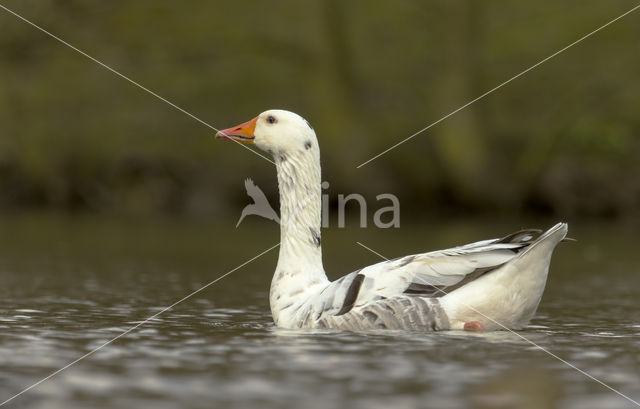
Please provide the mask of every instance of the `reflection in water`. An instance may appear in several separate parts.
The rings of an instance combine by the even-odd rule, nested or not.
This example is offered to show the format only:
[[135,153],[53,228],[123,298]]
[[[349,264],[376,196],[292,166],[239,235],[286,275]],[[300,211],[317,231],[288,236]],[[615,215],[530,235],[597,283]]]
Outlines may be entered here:
[[[603,388],[509,332],[473,333],[460,332],[422,333],[379,331],[356,333],[328,330],[286,330],[273,327],[267,302],[268,287],[276,254],[259,260],[167,312],[15,400],[8,407],[60,408],[153,407],[233,407],[377,408],[398,407],[484,408],[629,407],[631,403]],[[5,399],[150,316],[250,257],[247,253],[211,246],[208,227],[161,224],[152,226],[108,226],[101,224],[58,225],[52,221],[47,229],[29,231],[16,223],[0,237],[0,399]],[[638,259],[616,258],[603,282],[602,264],[608,253],[618,251],[616,242],[611,249],[601,246],[601,258],[592,262],[582,257],[581,248],[574,244],[559,249],[552,265],[551,281],[536,320],[521,334],[632,397],[640,398],[640,325],[637,319]],[[333,251],[337,258],[329,262],[340,276],[352,267],[336,246]],[[240,234],[248,247],[263,248],[260,238],[248,238]],[[350,236],[337,244],[346,247],[351,258],[358,250],[344,245],[355,238]],[[405,243],[394,242],[398,249],[409,248],[412,235],[407,234]],[[372,231],[370,241],[386,242]],[[370,263],[365,253],[359,264]],[[437,236],[446,237],[452,232],[445,230]]]

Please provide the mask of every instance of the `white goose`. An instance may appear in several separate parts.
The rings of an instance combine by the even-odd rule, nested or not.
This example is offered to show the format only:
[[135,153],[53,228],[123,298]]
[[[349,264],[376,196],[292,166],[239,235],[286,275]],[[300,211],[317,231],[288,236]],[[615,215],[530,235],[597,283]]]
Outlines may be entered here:
[[281,225],[281,243],[278,262],[270,288],[270,305],[275,325],[287,328],[338,328],[352,330],[378,329],[383,328],[427,331],[452,329],[489,330],[524,327],[535,313],[545,287],[552,251],[567,234],[567,225],[561,222],[542,234],[533,230],[517,232],[501,239],[485,240],[445,250],[413,255],[372,265],[351,273],[333,282],[329,281],[323,268],[321,246],[321,175],[319,146],[314,130],[305,119],[294,113],[282,110],[270,110],[243,124],[218,132],[217,137],[238,142],[253,144],[273,155],[277,169],[280,197]]

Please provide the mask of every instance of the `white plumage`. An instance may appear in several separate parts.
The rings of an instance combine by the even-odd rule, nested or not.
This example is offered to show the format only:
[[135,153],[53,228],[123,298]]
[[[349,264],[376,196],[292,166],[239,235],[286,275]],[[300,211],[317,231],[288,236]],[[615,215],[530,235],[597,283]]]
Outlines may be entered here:
[[551,255],[556,244],[566,237],[567,225],[560,222],[544,233],[532,230],[521,231],[500,239],[485,240],[450,249],[408,256],[375,264],[349,274],[333,282],[328,280],[322,264],[321,241],[321,185],[319,148],[315,133],[306,120],[294,113],[281,110],[269,110],[245,124],[218,132],[218,137],[243,143],[252,143],[273,155],[276,164],[280,191],[281,229],[281,243],[278,264],[271,284],[270,303],[274,321],[279,326],[289,328],[340,328],[353,330],[382,328],[416,330],[523,328],[534,314],[544,291]]

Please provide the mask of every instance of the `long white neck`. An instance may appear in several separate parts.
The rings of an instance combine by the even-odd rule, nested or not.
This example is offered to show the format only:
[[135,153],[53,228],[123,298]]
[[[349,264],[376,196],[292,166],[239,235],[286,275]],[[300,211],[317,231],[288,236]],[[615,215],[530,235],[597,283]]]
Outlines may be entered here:
[[270,299],[272,312],[277,325],[282,310],[299,301],[309,289],[328,282],[322,263],[321,238],[321,175],[318,146],[316,141],[311,148],[280,154],[274,154],[277,170],[280,197],[281,241],[278,264],[271,284]]
[[275,155],[279,187],[281,222],[281,243],[279,261],[278,266],[298,270],[306,275],[318,270],[322,270],[321,231],[321,175],[318,148],[314,147],[307,150],[301,150],[286,154]]

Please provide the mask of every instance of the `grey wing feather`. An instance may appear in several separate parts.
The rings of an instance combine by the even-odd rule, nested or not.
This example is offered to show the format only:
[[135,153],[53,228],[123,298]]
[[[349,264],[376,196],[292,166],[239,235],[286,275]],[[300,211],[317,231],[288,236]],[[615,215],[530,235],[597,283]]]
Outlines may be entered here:
[[[405,297],[415,295],[422,297],[440,297],[498,268],[512,259],[521,251],[529,246],[541,231],[535,230],[521,230],[500,239],[485,240],[445,250],[412,255],[378,263],[350,274],[332,283],[323,291],[321,316],[336,315],[340,316],[365,305],[396,297]],[[358,280],[357,286],[353,286],[354,280]]]

